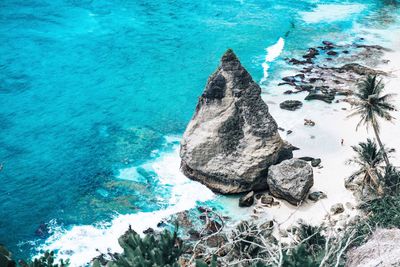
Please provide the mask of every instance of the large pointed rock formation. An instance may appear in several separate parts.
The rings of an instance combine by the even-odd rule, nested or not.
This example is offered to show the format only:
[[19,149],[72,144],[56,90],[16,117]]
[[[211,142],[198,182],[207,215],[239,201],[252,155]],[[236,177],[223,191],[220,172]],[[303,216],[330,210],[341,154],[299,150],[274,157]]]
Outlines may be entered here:
[[292,152],[290,146],[282,140],[277,130],[277,124],[268,111],[268,107],[261,97],[261,89],[242,65],[230,48],[223,56],[219,67],[209,78],[205,89],[198,102],[194,116],[188,125],[182,140],[180,154],[182,160],[181,169],[187,177],[200,182],[217,192],[227,194],[267,188],[266,182],[268,167],[284,159],[292,157]]

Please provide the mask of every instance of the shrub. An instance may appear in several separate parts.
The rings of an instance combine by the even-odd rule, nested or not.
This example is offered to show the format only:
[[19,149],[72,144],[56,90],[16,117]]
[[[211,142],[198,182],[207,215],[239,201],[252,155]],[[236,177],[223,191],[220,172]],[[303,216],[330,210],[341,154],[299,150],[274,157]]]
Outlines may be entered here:
[[385,228],[400,227],[400,196],[394,196],[386,195],[385,197],[379,198],[364,203],[359,207],[363,210],[369,215],[368,221],[369,225],[373,227],[377,226]]
[[400,191],[400,171],[394,167],[390,165],[385,168],[385,172],[383,181],[384,183],[385,193],[389,195],[399,195]]
[[[113,260],[108,262],[106,266],[115,267],[151,267],[155,266],[174,267],[179,267],[179,257],[183,254],[182,242],[177,236],[177,229],[172,233],[166,230],[158,235],[154,234],[149,234],[142,238],[134,230],[130,229],[118,239],[119,243],[123,249],[123,253],[116,256]],[[101,266],[99,260],[95,260],[92,266]]]
[[65,267],[69,266],[69,260],[65,260],[67,261],[65,263],[61,258],[60,263],[55,263],[55,256],[54,251],[50,252],[46,251],[41,257],[37,258],[36,258],[31,262],[26,263],[25,261],[21,260],[19,262],[20,266],[25,267]]

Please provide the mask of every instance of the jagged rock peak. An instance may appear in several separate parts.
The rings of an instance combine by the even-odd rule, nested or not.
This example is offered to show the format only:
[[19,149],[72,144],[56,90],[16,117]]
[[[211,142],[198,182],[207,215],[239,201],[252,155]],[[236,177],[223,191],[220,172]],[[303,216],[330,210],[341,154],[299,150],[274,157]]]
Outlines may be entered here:
[[185,175],[194,180],[200,181],[215,191],[223,193],[237,193],[266,187],[267,170],[269,166],[278,162],[284,157],[291,157],[291,152],[279,135],[276,122],[268,112],[268,107],[261,97],[261,89],[242,65],[236,55],[229,49],[222,57],[219,67],[209,78],[204,91],[198,102],[195,113],[184,134],[181,144],[181,156],[182,160],[181,167]]

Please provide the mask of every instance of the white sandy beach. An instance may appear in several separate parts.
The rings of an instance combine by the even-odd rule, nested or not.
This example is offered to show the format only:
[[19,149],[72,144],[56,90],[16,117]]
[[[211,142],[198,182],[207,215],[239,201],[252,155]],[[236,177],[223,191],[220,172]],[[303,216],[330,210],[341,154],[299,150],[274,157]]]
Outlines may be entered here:
[[[282,200],[280,206],[264,209],[264,216],[275,219],[285,227],[301,219],[312,224],[320,224],[329,211],[331,206],[337,203],[345,204],[345,214],[354,215],[357,211],[346,207],[347,202],[354,206],[356,202],[352,192],[344,188],[344,179],[350,175],[357,167],[346,164],[347,160],[354,156],[351,146],[374,136],[373,130],[366,131],[365,127],[360,127],[356,132],[356,126],[359,121],[358,117],[348,118],[350,111],[350,105],[345,102],[327,104],[321,101],[303,101],[303,107],[296,111],[287,111],[279,108],[279,103],[288,99],[304,100],[306,93],[302,93],[288,96],[281,93],[286,89],[277,86],[278,80],[266,88],[263,99],[268,103],[271,113],[282,129],[294,131],[289,135],[284,132],[280,132],[282,137],[301,149],[294,152],[295,157],[309,156],[322,159],[321,168],[314,168],[314,185],[309,192],[322,191],[329,197],[315,202],[308,201],[298,208]],[[398,88],[400,84],[400,50],[400,37],[393,41],[391,48],[394,52],[389,52],[383,57],[391,61],[387,64],[383,64],[377,68],[391,74],[390,77],[384,77],[385,86],[385,93],[398,93]],[[394,123],[381,122],[381,138],[388,147],[397,149],[390,159],[395,166],[400,166],[400,156],[399,152],[400,144],[400,127],[395,120]],[[304,119],[311,119],[317,124],[313,127],[304,126]],[[394,99],[396,106],[400,107],[400,95],[396,95]],[[400,111],[395,111],[393,116],[400,119]],[[290,72],[284,72],[281,77],[294,74]],[[341,146],[341,139],[345,141]]]

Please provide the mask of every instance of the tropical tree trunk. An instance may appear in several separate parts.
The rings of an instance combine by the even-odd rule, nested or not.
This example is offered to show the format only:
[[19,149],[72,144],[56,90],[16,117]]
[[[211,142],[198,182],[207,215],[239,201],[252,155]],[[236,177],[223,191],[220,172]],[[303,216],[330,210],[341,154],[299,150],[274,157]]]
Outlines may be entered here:
[[388,157],[380,138],[376,122],[377,121],[373,120],[372,125],[374,130],[375,136],[380,147],[382,151],[383,157],[387,167],[388,165],[389,167],[390,163]]

